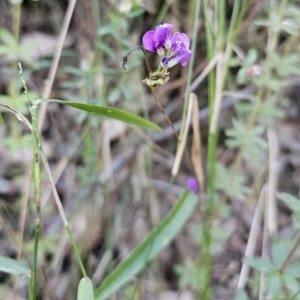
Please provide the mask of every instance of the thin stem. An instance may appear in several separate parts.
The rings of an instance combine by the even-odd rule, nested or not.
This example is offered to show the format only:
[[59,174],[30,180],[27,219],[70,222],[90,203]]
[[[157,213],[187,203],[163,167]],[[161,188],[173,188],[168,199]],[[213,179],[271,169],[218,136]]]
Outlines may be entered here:
[[16,110],[10,106],[6,104],[0,102],[0,106],[4,107],[5,108],[14,114],[18,120],[22,122],[28,127],[30,131],[32,131],[32,127],[30,123],[26,117]]
[[37,270],[38,249],[39,245],[39,237],[41,218],[41,178],[40,161],[39,154],[40,144],[40,140],[36,115],[36,106],[32,106],[29,96],[28,90],[25,82],[23,78],[22,69],[20,62],[19,64],[20,76],[22,81],[26,96],[29,109],[31,116],[32,129],[33,151],[33,167],[34,187],[35,195],[36,215],[37,213],[35,224],[34,252],[33,262],[32,283],[32,299],[36,299],[36,292]]
[[[243,18],[250,4],[253,0],[244,0],[242,4],[242,5],[236,24],[236,26],[232,26],[232,31],[233,29],[232,36],[231,42],[234,43],[238,36],[240,30],[240,26],[243,20]],[[233,12],[233,17],[234,15],[234,10]],[[235,2],[237,2],[236,0]]]
[[81,270],[83,276],[86,277],[87,277],[87,274],[81,258],[76,244],[72,233],[70,228],[69,223],[66,227],[66,229],[68,233],[73,250],[74,250],[77,261],[78,264]]
[[[207,61],[211,61],[213,59],[214,55],[214,44],[213,33],[211,25],[211,19],[209,13],[208,0],[204,0],[203,5],[204,3],[204,15],[205,27],[206,43]],[[211,120],[213,109],[212,110],[214,100],[215,84],[215,71],[214,69],[209,73],[208,78],[208,94],[209,116],[209,121],[212,121]]]
[[[188,102],[189,96],[189,91],[191,83],[192,77],[192,72],[194,64],[195,59],[197,39],[198,27],[198,21],[200,16],[200,12],[201,0],[197,0],[194,18],[192,41],[191,50],[193,54],[190,60],[188,68],[187,82],[186,83],[185,94],[183,110],[182,115],[182,124],[185,124],[185,120],[187,115]],[[183,133],[184,128],[182,127],[181,127],[179,140],[181,140]]]
[[86,271],[83,264],[76,244],[71,231],[62,205],[58,194],[55,185],[51,172],[49,164],[46,156],[45,155],[43,148],[41,146],[41,152],[42,156],[49,179],[52,187],[54,198],[60,214],[62,218],[64,225],[66,228],[69,235],[72,247],[75,253],[78,264],[84,277],[88,276],[87,275]]
[[156,18],[152,25],[152,28],[156,26],[162,22],[166,15],[169,9],[170,5],[171,2],[167,1],[165,1]]
[[127,73],[127,67],[126,67],[128,56],[133,52],[138,49],[141,49],[143,52],[147,68],[148,72],[148,77],[152,72],[152,71],[149,64],[147,57],[147,55],[144,48],[141,46],[139,45],[137,46],[128,52],[126,56],[123,57],[122,66],[122,67]]
[[[220,51],[222,51],[223,47],[224,40],[225,34],[225,28],[226,24],[225,20],[226,6],[225,0],[219,0],[217,5],[216,6],[216,19],[218,20],[217,25],[217,31],[216,44],[216,48]],[[240,1],[235,1],[238,2]]]
[[[208,149],[207,168],[208,172],[207,177],[208,175],[207,181],[208,185],[207,190],[211,198],[214,194],[215,178],[215,174],[214,170],[215,168],[216,146],[216,139],[210,132],[208,140]],[[209,14],[209,4],[208,0],[203,1],[204,7],[204,16],[205,26],[207,61],[211,61],[214,56],[214,39],[212,27],[211,22],[211,17]],[[214,103],[215,95],[215,82],[216,72],[214,68],[208,75],[208,95],[209,117],[209,123],[211,123],[213,112]],[[213,202],[212,198],[209,202]]]
[[180,139],[174,126],[174,125],[165,112],[160,102],[157,97],[155,90],[153,87],[150,87],[151,91],[157,105],[164,116],[169,125],[172,127],[174,134],[178,142],[180,141]]
[[279,270],[279,273],[283,273],[284,270],[292,258],[295,252],[299,246],[300,244],[300,235],[298,235],[297,240],[296,240],[294,245],[293,246],[293,247],[288,254],[285,260]]
[[34,254],[33,267],[32,284],[32,288],[33,294],[32,292],[32,297],[34,300],[36,299],[36,295],[37,277],[37,266],[38,250],[39,244],[40,226],[40,220],[38,217],[35,222],[35,228],[34,247]]

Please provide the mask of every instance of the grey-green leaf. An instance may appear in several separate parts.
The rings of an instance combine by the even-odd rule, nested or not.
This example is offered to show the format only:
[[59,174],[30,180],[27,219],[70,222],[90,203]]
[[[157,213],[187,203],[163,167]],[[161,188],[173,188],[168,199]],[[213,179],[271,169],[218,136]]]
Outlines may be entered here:
[[142,270],[147,263],[164,248],[171,242],[187,220],[194,210],[194,208],[198,200],[196,194],[189,192],[185,190],[171,210],[168,214],[147,236],[131,253],[128,257],[121,262],[105,279],[100,286],[95,292],[95,299],[99,300],[106,299],[132,278],[132,277]]
[[241,289],[238,289],[235,294],[235,296],[234,300],[249,300],[249,298],[245,290]]
[[296,212],[300,212],[300,200],[297,198],[287,193],[281,193],[280,192],[279,197],[292,211]]
[[60,100],[52,99],[39,99],[35,101],[36,104],[43,103],[48,103],[52,102],[76,108],[81,110],[99,115],[108,118],[122,121],[129,124],[138,126],[154,130],[161,130],[161,128],[156,124],[139,116],[129,112],[109,107],[101,106],[94,105],[76,102],[72,102]]
[[0,256],[0,271],[12,274],[20,275],[31,276],[31,272],[30,268],[29,268],[18,261],[8,257],[2,256]]
[[87,277],[83,277],[80,281],[78,288],[77,296],[77,300],[94,300],[94,294],[92,281]]
[[[284,272],[285,274],[296,278],[300,278],[300,263],[298,262],[291,264],[287,266]],[[299,287],[300,289],[300,286]]]
[[252,267],[261,271],[272,272],[274,272],[276,269],[276,267],[269,261],[265,259],[258,257],[245,257],[244,260],[248,265]]

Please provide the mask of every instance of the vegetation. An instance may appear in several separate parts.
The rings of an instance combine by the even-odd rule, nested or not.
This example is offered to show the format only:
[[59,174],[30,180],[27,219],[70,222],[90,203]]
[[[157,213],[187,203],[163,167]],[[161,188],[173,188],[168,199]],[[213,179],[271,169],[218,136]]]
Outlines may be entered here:
[[299,234],[300,214],[299,185],[299,106],[298,99],[299,65],[300,3],[296,0],[229,1],[221,0],[156,1],[140,0],[119,1],[75,0],[50,2],[11,0],[4,4],[0,17],[0,294],[6,299],[176,299],[278,299],[298,299],[300,294]]

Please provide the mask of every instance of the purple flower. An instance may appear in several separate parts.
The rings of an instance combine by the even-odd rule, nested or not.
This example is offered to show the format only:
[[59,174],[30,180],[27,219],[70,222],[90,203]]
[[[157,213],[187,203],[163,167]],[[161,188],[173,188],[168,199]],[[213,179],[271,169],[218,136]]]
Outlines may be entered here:
[[198,193],[199,189],[198,183],[195,177],[189,177],[187,181],[187,186],[188,190],[189,190],[196,193],[197,191]]
[[151,52],[156,52],[162,57],[161,62],[161,66],[166,69],[170,68],[179,63],[183,66],[185,66],[189,60],[193,52],[189,50],[190,42],[189,37],[184,33],[175,32],[172,36],[171,31],[173,29],[173,25],[166,23],[163,24],[158,26],[153,30],[146,32],[143,37],[143,47],[147,50]]

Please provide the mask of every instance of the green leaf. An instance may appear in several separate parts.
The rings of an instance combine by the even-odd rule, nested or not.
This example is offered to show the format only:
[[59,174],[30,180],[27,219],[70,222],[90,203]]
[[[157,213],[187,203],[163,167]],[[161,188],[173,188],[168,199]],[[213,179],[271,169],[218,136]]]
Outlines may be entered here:
[[128,17],[131,18],[137,17],[141,15],[145,12],[145,9],[141,7],[137,7],[139,8],[134,9],[129,13]]
[[273,241],[271,247],[272,260],[275,266],[279,269],[285,261],[287,253],[289,252],[289,244],[287,240],[282,238],[276,237]]
[[300,228],[300,212],[293,212],[292,215],[292,221],[295,228],[298,229]]
[[87,104],[76,102],[72,102],[60,100],[52,99],[39,99],[35,101],[36,104],[43,103],[48,103],[52,102],[57,103],[76,108],[81,110],[99,115],[108,118],[122,121],[129,124],[138,126],[154,130],[162,130],[158,125],[147,120],[141,117],[131,113],[121,110],[113,108],[102,106]]
[[295,277],[287,275],[285,272],[282,275],[282,279],[285,286],[294,294],[300,291],[300,286],[299,282]]
[[100,300],[105,299],[115,292],[135,275],[142,270],[147,263],[172,241],[194,210],[194,208],[198,200],[197,196],[193,193],[189,192],[186,189],[168,214],[147,236],[131,253],[128,257],[119,264],[105,279],[95,293],[95,299]]
[[[297,278],[300,278],[300,263],[298,262],[296,263],[295,263],[288,265],[284,271],[284,274]],[[300,286],[299,287],[300,289]]]
[[217,162],[216,167],[216,187],[218,190],[222,190],[226,192],[229,196],[233,196],[243,200],[246,198],[250,191],[250,190],[246,185],[246,179],[244,175],[242,174],[238,174],[238,175],[234,181],[230,180],[230,177],[228,169],[222,164]]
[[188,258],[188,259],[185,260],[184,264],[175,266],[175,271],[179,276],[179,286],[182,288],[190,288],[194,290],[201,290],[205,288],[204,284],[205,282],[205,269],[203,268],[199,268],[199,266],[192,260]]
[[250,48],[246,56],[245,60],[248,65],[252,65],[256,62],[258,57],[258,53],[256,49],[252,48]]
[[283,284],[281,276],[282,275],[276,272],[275,273],[271,273],[267,278],[267,282],[268,282],[267,286],[268,294],[270,294],[272,300],[273,298],[274,300],[273,296],[277,295],[281,289]]
[[80,280],[80,282],[78,288],[77,296],[77,300],[94,300],[94,296],[93,287],[92,281],[87,277],[85,277]]
[[[224,248],[224,244],[230,235],[230,233],[226,230],[221,227],[217,226],[213,226],[215,227],[211,227],[210,232],[211,237],[210,248],[210,252],[213,256],[219,252]],[[203,235],[203,226],[201,225],[195,224],[190,227],[190,232],[193,239],[197,244],[201,246],[204,242],[205,237]]]
[[287,193],[280,193],[279,197],[292,211],[296,212],[300,212],[300,200],[293,196]]
[[244,260],[244,262],[248,264],[250,266],[261,271],[271,272],[276,270],[275,266],[269,261],[265,259],[258,257],[245,257]]
[[16,48],[18,45],[14,36],[11,32],[5,29],[0,29],[0,41],[2,41],[4,45],[5,44],[11,47],[12,48]]
[[0,271],[12,274],[22,275],[31,276],[31,269],[21,263],[20,262],[8,257],[2,256],[0,256]]
[[249,298],[245,290],[243,289],[238,289],[236,293],[235,292],[235,296],[234,300],[249,300]]

